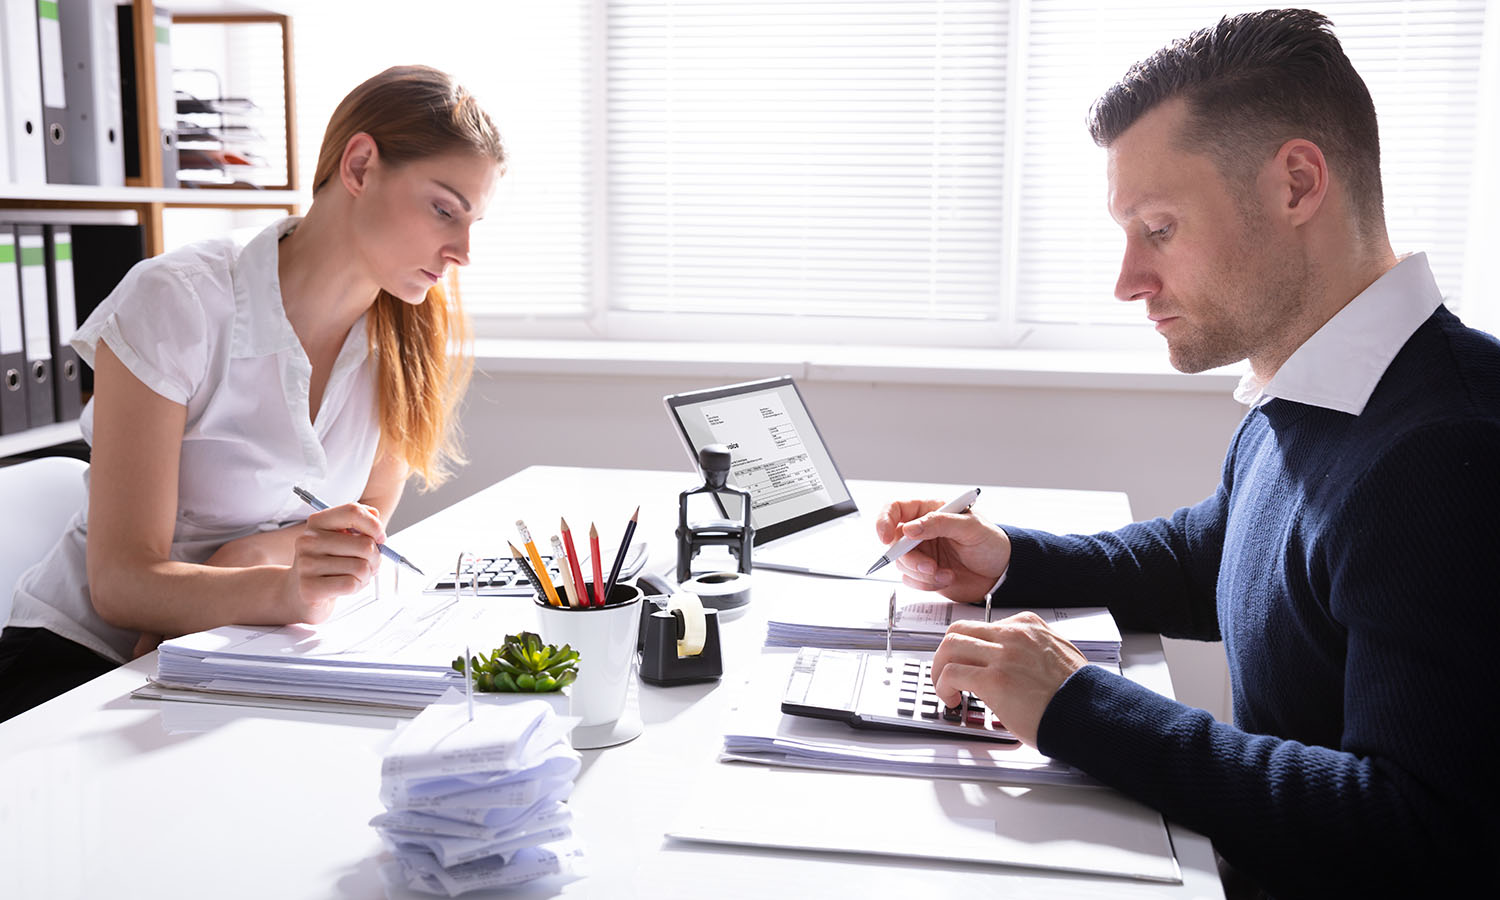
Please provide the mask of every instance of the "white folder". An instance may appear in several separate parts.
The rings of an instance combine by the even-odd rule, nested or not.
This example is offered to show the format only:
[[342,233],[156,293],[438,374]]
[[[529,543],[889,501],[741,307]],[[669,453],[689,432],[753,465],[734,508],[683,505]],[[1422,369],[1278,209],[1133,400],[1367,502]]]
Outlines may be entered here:
[[0,31],[4,40],[0,47],[0,58],[8,119],[5,128],[0,130],[0,139],[8,141],[9,170],[7,180],[19,184],[38,184],[46,182],[46,170],[37,5],[35,0],[0,0]]
[[66,71],[68,145],[70,149],[71,176],[73,183],[123,187],[125,176],[123,142],[124,136],[119,66],[118,27],[115,0],[58,0],[61,14],[62,48]]

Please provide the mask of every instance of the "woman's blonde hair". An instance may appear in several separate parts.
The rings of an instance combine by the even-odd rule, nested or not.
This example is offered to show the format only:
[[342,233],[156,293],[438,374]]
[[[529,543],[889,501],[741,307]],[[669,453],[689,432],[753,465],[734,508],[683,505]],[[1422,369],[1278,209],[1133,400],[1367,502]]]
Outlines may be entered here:
[[[381,289],[367,319],[370,347],[377,360],[377,389],[382,437],[423,480],[423,490],[437,486],[449,476],[448,462],[461,463],[454,412],[472,374],[472,337],[451,272],[446,284],[433,285],[420,305],[409,304]],[[323,139],[314,176],[314,196],[337,175],[347,142],[358,133],[370,134],[383,164],[398,165],[442,154],[468,151],[505,166],[505,152],[497,128],[471,95],[444,72],[425,66],[401,66],[388,69],[357,86],[335,109]]]

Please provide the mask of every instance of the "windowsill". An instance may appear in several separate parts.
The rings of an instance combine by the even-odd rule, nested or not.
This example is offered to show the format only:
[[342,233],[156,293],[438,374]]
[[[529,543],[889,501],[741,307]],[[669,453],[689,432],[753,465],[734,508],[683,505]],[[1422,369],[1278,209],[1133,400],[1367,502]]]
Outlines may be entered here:
[[1164,348],[1153,351],[942,348],[898,348],[867,346],[590,340],[518,340],[488,339],[475,341],[476,369],[488,374],[670,376],[747,380],[789,374],[801,381],[841,381],[1066,389],[1141,390],[1231,394],[1244,369],[1243,363],[1192,376],[1171,369]]

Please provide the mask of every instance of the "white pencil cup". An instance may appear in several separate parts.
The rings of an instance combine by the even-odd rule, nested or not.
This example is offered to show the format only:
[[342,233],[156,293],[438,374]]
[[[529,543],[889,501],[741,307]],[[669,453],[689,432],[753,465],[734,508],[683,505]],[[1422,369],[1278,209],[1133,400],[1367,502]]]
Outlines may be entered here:
[[626,711],[626,702],[638,637],[642,592],[634,584],[615,584],[605,607],[585,607],[553,606],[538,597],[537,602],[541,637],[547,643],[559,646],[567,644],[579,653],[577,680],[570,687],[570,714],[581,719],[572,734],[573,747],[582,749],[611,746],[633,739],[643,730],[638,710]]

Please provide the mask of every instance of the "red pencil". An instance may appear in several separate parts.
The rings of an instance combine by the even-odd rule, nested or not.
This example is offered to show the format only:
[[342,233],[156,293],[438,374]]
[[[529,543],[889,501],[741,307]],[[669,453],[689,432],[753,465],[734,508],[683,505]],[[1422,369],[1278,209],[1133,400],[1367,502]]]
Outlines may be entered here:
[[595,606],[605,606],[603,594],[605,586],[603,578],[599,538],[595,525],[591,522],[590,535],[593,581],[593,593],[595,600]]
[[587,590],[577,558],[577,552],[568,526],[565,519],[560,519],[561,536],[563,540],[570,572],[579,600],[580,607],[585,606],[588,600]]

